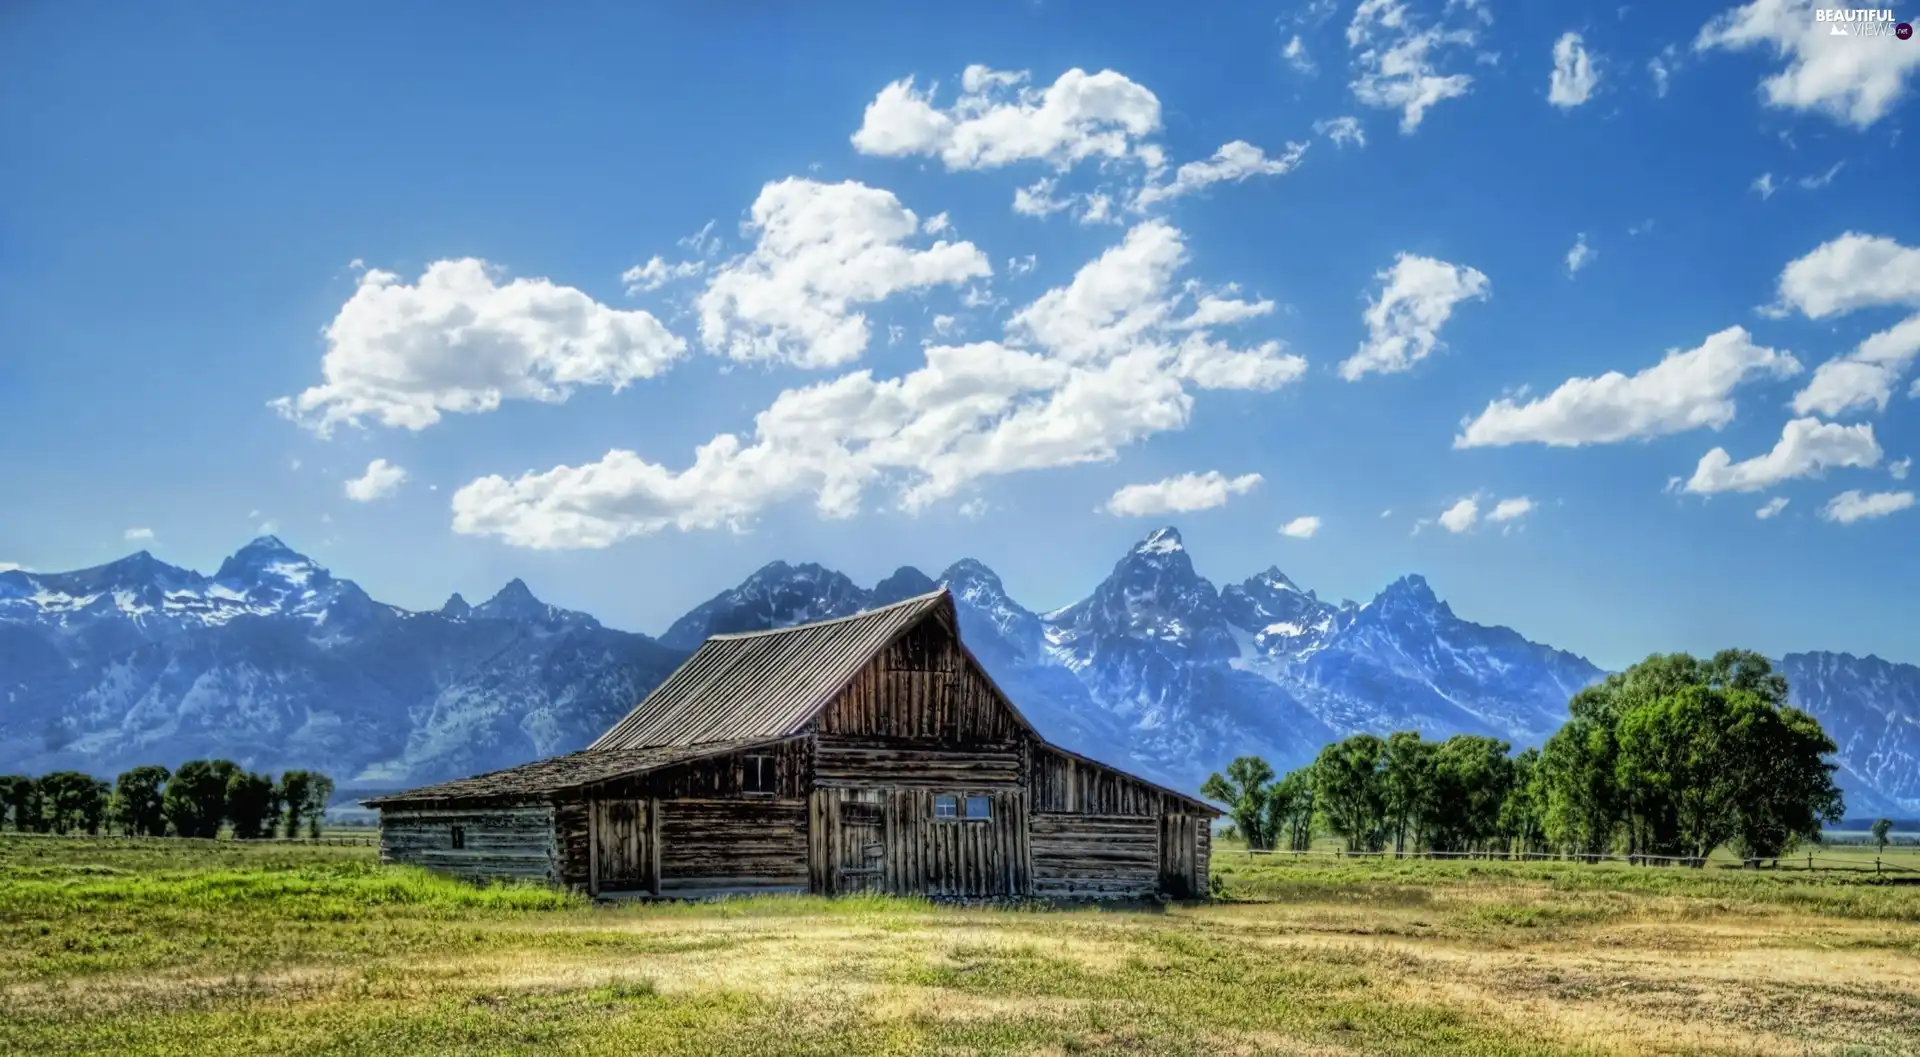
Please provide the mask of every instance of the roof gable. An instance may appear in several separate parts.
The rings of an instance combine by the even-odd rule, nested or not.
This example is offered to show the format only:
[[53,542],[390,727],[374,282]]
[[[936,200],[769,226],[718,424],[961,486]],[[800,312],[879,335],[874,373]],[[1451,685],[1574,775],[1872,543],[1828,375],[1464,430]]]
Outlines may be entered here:
[[937,614],[944,614],[949,627],[957,626],[950,594],[944,589],[853,616],[769,631],[713,636],[629,713],[592,744],[588,752],[785,737],[800,731],[865,665],[907,631]]

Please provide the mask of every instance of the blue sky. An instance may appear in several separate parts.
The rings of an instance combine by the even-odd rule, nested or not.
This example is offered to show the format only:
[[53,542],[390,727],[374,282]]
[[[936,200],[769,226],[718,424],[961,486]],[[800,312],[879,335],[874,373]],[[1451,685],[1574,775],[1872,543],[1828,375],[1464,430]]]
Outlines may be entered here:
[[206,570],[265,525],[384,600],[420,608],[523,576],[543,598],[649,633],[770,559],[821,561],[869,584],[898,566],[980,557],[1036,610],[1074,601],[1151,527],[1179,524],[1202,573],[1224,584],[1274,564],[1324,595],[1366,598],[1401,573],[1423,572],[1459,612],[1616,665],[1665,649],[1838,649],[1920,663],[1913,359],[1920,339],[1920,165],[1911,122],[1920,40],[1829,35],[1804,2],[1557,5],[1371,0],[1281,5],[1111,5],[1094,18],[1060,4],[755,6],[753,17],[635,11],[630,5],[468,5],[456,19],[419,5],[12,5],[0,36],[0,451],[0,561],[46,571],[95,564],[139,548]]

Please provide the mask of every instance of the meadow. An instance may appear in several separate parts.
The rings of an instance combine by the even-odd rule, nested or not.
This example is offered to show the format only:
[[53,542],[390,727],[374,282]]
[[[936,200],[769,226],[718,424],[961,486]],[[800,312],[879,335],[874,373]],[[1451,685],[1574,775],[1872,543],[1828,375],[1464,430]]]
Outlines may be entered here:
[[1920,1054],[1920,885],[1890,883],[1865,871],[1758,871],[1537,863],[1258,858],[1224,846],[1214,860],[1223,898],[1207,905],[1125,910],[957,908],[896,899],[763,899],[716,904],[600,907],[543,888],[478,888],[374,862],[370,847],[169,840],[125,841],[0,836],[0,1054],[502,1054]]

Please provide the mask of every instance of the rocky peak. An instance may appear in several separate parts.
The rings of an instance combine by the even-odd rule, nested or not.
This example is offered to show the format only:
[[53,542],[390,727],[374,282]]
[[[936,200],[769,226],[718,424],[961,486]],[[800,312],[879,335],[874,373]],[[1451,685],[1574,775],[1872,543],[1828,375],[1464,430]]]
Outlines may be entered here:
[[810,562],[795,566],[777,560],[758,569],[735,588],[719,593],[672,624],[659,642],[675,649],[694,650],[711,635],[765,630],[851,615],[872,606],[872,596],[843,574]]
[[903,566],[875,585],[871,593],[871,605],[883,606],[933,592],[939,586],[936,582],[915,567]]
[[439,611],[440,615],[452,619],[466,619],[472,614],[472,608],[459,592],[454,592]]

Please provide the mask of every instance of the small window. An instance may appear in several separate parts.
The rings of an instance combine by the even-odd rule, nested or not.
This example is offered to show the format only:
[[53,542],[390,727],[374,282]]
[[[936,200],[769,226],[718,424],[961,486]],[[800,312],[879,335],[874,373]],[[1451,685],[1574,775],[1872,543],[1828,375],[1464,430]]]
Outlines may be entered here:
[[959,818],[960,798],[950,794],[942,794],[935,797],[934,814],[936,818]]
[[743,791],[750,795],[773,795],[775,791],[775,770],[773,757],[764,755],[753,755],[744,757]]
[[463,850],[466,845],[464,826],[455,825],[451,827],[451,847],[455,850]]
[[991,805],[991,797],[984,795],[968,795],[966,799],[966,819],[988,819],[992,818]]

